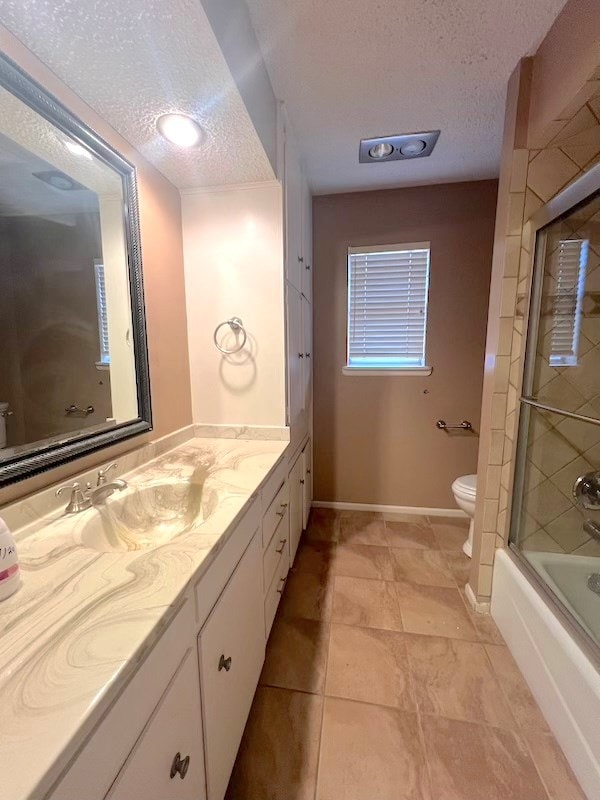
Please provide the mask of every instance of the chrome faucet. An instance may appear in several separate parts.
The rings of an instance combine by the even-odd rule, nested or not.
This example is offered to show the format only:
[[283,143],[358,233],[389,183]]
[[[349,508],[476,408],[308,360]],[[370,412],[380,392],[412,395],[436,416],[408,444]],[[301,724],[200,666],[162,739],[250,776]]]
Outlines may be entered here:
[[70,499],[65,509],[65,514],[76,514],[92,507],[91,486],[88,482],[83,490],[80,483],[74,482],[73,484],[60,487],[56,492],[56,496],[60,496],[64,491],[69,490],[71,491]]
[[121,479],[116,479],[108,483],[104,482],[91,492],[91,504],[96,504],[102,502],[115,491],[122,491],[127,488],[128,485],[126,481]]
[[112,464],[98,472],[97,487],[93,490],[89,481],[83,488],[79,482],[60,487],[56,492],[57,497],[61,495],[67,490],[71,492],[69,501],[65,509],[65,514],[77,514],[90,508],[94,505],[102,502],[115,491],[122,491],[128,487],[126,480],[118,479],[107,483],[105,476],[107,471],[111,468],[116,466],[116,464]]

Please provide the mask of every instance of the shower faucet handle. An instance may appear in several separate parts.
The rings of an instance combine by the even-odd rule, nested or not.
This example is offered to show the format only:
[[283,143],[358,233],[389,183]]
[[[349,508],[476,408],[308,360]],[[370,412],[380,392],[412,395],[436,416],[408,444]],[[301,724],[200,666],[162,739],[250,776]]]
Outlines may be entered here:
[[600,472],[592,471],[579,476],[574,482],[572,491],[573,496],[577,503],[585,509],[592,510],[600,509]]

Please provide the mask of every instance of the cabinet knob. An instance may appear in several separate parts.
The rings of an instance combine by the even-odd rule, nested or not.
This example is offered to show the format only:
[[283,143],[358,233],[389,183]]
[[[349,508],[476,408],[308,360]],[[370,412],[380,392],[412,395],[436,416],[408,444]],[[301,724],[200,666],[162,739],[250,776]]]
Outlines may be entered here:
[[285,547],[286,541],[287,543],[287,538],[280,540],[281,547],[282,548],[276,549],[276,553],[281,554],[283,551]]
[[189,755],[182,759],[180,752],[177,752],[174,757],[170,771],[170,778],[173,779],[177,773],[182,780],[185,778],[189,768],[190,762],[190,757]]
[[277,589],[277,592],[281,594],[283,593],[287,579],[287,576],[283,578],[280,578],[281,586],[281,587]]
[[308,353],[305,353],[306,358],[310,358],[311,357],[311,353],[310,352],[306,352]]
[[226,657],[222,654],[220,657],[218,668],[218,671],[225,669],[226,672],[229,672],[232,662],[232,657]]
[[275,512],[277,516],[283,517],[285,515],[285,511],[284,510],[280,510]]
[[298,353],[298,357],[301,359],[304,358],[304,353]]
[[304,258],[302,256],[298,256],[298,260],[301,264],[302,263],[304,262]]
[[303,485],[304,485],[305,481],[304,479],[300,479],[300,484]]
[[305,267],[306,270],[311,270],[311,266],[310,264],[306,264]]

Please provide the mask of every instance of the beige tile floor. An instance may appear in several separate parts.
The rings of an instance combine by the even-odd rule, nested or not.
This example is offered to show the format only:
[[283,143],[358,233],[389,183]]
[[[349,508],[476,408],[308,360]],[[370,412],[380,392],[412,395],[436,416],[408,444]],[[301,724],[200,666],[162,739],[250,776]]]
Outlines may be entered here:
[[463,595],[469,564],[461,549],[467,530],[462,520],[406,517],[388,520],[377,514],[315,510],[297,555],[268,644],[265,664],[228,791],[227,800],[586,800],[492,619],[472,613]]

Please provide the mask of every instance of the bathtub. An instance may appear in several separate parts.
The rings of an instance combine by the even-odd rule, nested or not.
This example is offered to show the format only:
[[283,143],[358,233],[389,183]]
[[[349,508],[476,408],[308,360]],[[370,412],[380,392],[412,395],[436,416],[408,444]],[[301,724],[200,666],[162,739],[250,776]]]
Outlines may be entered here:
[[600,572],[600,558],[539,552],[528,552],[527,557],[531,565],[552,590],[588,634],[600,641],[600,594],[593,593],[587,586],[588,577],[592,574]]
[[[595,657],[572,631],[560,612],[519,565],[517,558],[508,550],[498,550],[495,558],[491,613],[581,785],[590,800],[600,799],[600,675]],[[535,569],[553,589],[561,600],[586,630],[590,631],[599,625],[600,597],[586,588],[588,574],[598,571],[599,559],[541,553],[536,555]]]

